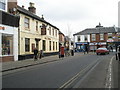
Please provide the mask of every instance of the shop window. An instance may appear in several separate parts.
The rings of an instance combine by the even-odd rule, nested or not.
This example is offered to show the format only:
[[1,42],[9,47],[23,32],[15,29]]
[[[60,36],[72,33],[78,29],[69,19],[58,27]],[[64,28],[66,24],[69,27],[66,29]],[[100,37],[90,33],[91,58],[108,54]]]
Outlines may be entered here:
[[2,37],[2,55],[13,55],[13,35],[11,35],[3,34]]
[[30,50],[30,39],[29,38],[25,38],[25,52],[29,52]]

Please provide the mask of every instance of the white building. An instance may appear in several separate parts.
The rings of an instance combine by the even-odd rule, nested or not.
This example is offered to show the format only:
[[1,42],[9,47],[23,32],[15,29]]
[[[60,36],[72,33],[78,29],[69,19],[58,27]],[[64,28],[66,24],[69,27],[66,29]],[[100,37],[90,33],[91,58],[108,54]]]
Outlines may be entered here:
[[84,50],[85,48],[85,46],[89,45],[90,39],[90,34],[87,34],[86,30],[79,32],[73,35],[74,37],[74,48],[77,49],[75,50],[79,52]]

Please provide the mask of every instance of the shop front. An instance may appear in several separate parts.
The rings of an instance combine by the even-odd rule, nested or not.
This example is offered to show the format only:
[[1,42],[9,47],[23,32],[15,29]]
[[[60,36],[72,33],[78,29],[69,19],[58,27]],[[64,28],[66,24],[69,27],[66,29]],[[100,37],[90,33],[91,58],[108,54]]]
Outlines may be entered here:
[[75,51],[78,52],[83,52],[88,45],[89,47],[89,43],[87,42],[79,42],[75,43],[76,45]]
[[3,29],[0,28],[0,60],[4,61],[2,62],[9,61],[17,61],[18,59],[18,28],[13,27],[5,25],[0,24],[0,27],[5,27],[3,28],[5,29],[1,28]]
[[106,47],[107,45],[107,43],[105,42],[92,42],[94,43],[89,43],[90,49],[90,51],[94,51],[100,47]]

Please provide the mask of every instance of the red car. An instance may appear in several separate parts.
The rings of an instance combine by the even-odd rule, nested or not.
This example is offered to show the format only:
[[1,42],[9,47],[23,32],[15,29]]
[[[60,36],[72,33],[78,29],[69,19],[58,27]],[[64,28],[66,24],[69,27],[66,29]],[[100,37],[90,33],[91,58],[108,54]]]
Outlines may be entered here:
[[106,49],[108,48],[98,48],[96,51],[96,53],[97,55],[102,54],[109,54],[109,50]]

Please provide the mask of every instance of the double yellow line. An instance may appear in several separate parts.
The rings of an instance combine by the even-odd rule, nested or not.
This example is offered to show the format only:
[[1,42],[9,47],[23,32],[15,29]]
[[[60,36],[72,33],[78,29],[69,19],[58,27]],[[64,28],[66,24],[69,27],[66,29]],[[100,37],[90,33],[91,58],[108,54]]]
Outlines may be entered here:
[[60,87],[58,87],[60,88],[56,90],[61,90],[65,88],[69,88],[67,87],[70,86],[76,79],[80,77],[80,75],[86,71],[88,69],[94,65],[96,65],[94,64],[98,62],[98,59],[92,63],[85,68],[74,76],[69,80]]

